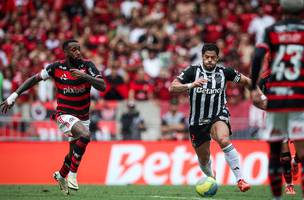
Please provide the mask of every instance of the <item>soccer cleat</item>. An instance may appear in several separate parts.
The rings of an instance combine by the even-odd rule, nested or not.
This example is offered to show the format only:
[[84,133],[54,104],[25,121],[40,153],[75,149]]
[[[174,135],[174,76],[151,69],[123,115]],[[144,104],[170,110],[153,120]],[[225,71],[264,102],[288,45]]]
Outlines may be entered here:
[[293,163],[293,161],[291,165],[292,167],[291,171],[292,173],[292,177],[294,182],[297,181],[299,174],[299,167],[297,163]]
[[67,182],[68,180],[68,186],[69,188],[74,190],[78,190],[79,188],[77,180],[77,174],[75,173],[71,173],[71,171],[68,175]]
[[242,179],[240,179],[239,181],[238,179],[237,185],[239,188],[241,192],[245,192],[250,189],[250,185]]
[[60,171],[56,171],[55,173],[54,171],[53,178],[58,182],[60,190],[64,193],[64,194],[69,195],[69,190],[68,185],[66,179],[61,176],[59,172]]
[[294,185],[287,185],[285,189],[285,193],[288,195],[295,195],[296,193],[294,187]]

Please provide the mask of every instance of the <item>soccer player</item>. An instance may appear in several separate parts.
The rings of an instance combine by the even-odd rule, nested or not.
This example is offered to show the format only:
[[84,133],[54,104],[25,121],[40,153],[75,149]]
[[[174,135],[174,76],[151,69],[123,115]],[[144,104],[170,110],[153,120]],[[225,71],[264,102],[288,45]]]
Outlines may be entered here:
[[244,192],[250,189],[250,185],[243,180],[238,152],[234,147],[229,138],[231,134],[230,119],[230,115],[226,103],[226,81],[232,81],[241,84],[248,88],[251,84],[251,80],[234,69],[232,68],[226,67],[218,63],[219,55],[219,48],[214,44],[207,44],[202,47],[202,64],[192,65],[185,69],[181,73],[171,84],[169,91],[175,93],[179,93],[189,91],[190,101],[189,131],[192,144],[196,152],[201,169],[207,176],[216,177],[212,169],[210,157],[210,142],[211,138],[217,142],[224,152],[226,161],[236,177],[237,183],[240,191]]
[[[282,146],[280,156],[280,160],[282,168],[283,168],[282,172],[286,183],[285,192],[286,194],[291,195],[295,195],[296,193],[292,180],[296,181],[298,177],[298,163],[299,161],[296,154],[292,159],[290,148],[291,143],[287,138],[282,141]],[[267,93],[269,88],[268,89],[267,84],[268,82],[271,77],[270,71],[266,70],[261,76],[261,80],[259,82],[259,87],[263,93]],[[266,96],[263,96],[262,105],[257,105],[254,101],[254,105],[261,109],[265,110],[267,107],[267,100]]]
[[[13,93],[3,102],[0,105],[3,113],[6,113],[14,104],[18,96],[19,96],[25,91],[29,89],[42,80],[45,80],[50,78],[54,79],[57,92],[57,109],[54,118],[56,121],[60,130],[72,137],[69,153],[65,157],[64,162],[60,170],[55,172],[53,175],[54,179],[59,183],[60,188],[65,194],[69,194],[69,187],[76,190],[79,188],[76,177],[78,167],[85,152],[87,144],[90,142],[89,123],[90,91],[92,86],[100,91],[104,91],[106,86],[99,72],[91,61],[83,60],[81,55],[80,44],[75,40],[71,39],[64,42],[63,44],[63,48],[66,58],[65,60],[50,64],[39,73],[29,78]],[[66,179],[69,172],[67,180]]]
[[[280,157],[282,141],[287,138],[293,140],[296,148],[297,154],[303,166],[304,162],[304,102],[304,84],[303,63],[304,59],[303,55],[304,51],[304,24],[299,16],[303,9],[304,0],[281,0],[280,4],[283,10],[283,20],[277,22],[265,30],[263,42],[257,45],[252,64],[252,84],[251,93],[253,100],[260,98],[256,89],[256,85],[264,56],[268,51],[270,56],[269,63],[270,77],[267,84],[268,90],[266,94],[267,98],[267,107],[266,126],[264,136],[269,142],[270,146],[269,173],[271,188],[274,199],[281,199],[282,189],[282,183]],[[301,177],[302,185],[302,193],[304,198],[304,169],[302,166],[302,173]]]

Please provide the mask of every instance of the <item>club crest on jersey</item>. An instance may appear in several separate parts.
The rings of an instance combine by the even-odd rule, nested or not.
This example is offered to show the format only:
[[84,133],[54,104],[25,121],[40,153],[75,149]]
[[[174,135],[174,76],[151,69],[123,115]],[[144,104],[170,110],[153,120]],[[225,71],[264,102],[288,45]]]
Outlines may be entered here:
[[68,79],[66,74],[65,73],[59,78],[62,80],[67,80]]
[[221,73],[217,72],[216,72],[214,76],[216,83],[220,83],[222,81],[222,77]]

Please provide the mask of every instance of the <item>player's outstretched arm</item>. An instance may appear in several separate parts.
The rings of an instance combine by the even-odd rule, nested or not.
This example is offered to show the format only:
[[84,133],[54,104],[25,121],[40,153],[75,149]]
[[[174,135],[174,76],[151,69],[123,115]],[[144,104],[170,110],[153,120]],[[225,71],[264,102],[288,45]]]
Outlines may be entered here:
[[40,75],[41,74],[37,74],[29,78],[13,93],[4,101],[0,104],[0,108],[2,111],[2,113],[6,113],[14,104],[19,95],[20,95],[25,91],[29,89],[42,80],[42,79]]
[[72,76],[74,76],[74,77],[83,79],[87,81],[96,89],[100,91],[104,91],[106,87],[106,85],[103,79],[102,78],[97,76],[97,77],[90,76],[89,74],[84,73],[79,70],[75,69],[71,69],[70,71],[72,72]]
[[198,87],[200,87],[204,84],[207,83],[207,80],[203,79],[199,79],[191,83],[183,84],[177,79],[174,79],[171,84],[169,88],[169,92],[174,93],[181,93],[189,90],[190,89]]

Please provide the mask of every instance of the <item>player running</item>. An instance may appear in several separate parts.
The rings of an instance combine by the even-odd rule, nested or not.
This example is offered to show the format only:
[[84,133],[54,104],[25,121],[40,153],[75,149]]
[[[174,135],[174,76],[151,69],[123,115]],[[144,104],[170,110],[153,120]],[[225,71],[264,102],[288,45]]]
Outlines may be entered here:
[[[297,154],[303,166],[304,162],[304,102],[304,80],[303,66],[304,59],[303,55],[304,51],[304,22],[299,16],[303,9],[304,4],[303,0],[281,0],[280,4],[284,11],[283,19],[269,27],[265,31],[264,39],[262,44],[257,45],[252,65],[252,96],[253,100],[260,99],[256,86],[262,62],[266,52],[270,53],[269,67],[270,75],[267,85],[268,90],[266,94],[268,102],[266,108],[268,112],[266,118],[266,127],[264,131],[264,138],[269,141],[270,147],[269,174],[272,193],[275,199],[281,199],[282,189],[280,156],[282,145],[282,141],[287,138],[293,140],[296,148]],[[304,198],[304,169],[302,166],[302,173],[301,177],[302,185],[302,194]]]
[[192,144],[196,152],[201,169],[207,176],[216,177],[212,169],[210,155],[210,142],[211,138],[217,142],[225,154],[225,158],[230,168],[233,172],[236,178],[240,191],[244,192],[250,189],[250,185],[244,181],[240,164],[238,151],[234,147],[229,138],[231,134],[230,121],[230,115],[226,103],[226,85],[227,81],[232,81],[240,84],[248,88],[251,84],[251,80],[237,71],[218,63],[219,55],[219,48],[214,44],[204,44],[202,51],[202,63],[197,65],[192,65],[185,69],[181,73],[171,84],[169,90],[174,93],[189,92],[190,102],[189,131]]
[[104,91],[106,86],[99,72],[91,61],[87,61],[82,59],[79,42],[72,39],[64,42],[63,44],[63,48],[66,58],[64,61],[55,62],[49,65],[39,73],[29,78],[13,93],[3,102],[0,105],[3,113],[6,113],[14,104],[16,100],[22,93],[35,85],[42,80],[45,80],[51,78],[55,81],[55,86],[57,90],[57,107],[56,112],[53,116],[57,123],[60,130],[64,133],[72,137],[69,153],[65,157],[64,162],[60,170],[55,172],[53,175],[54,179],[59,183],[60,188],[65,194],[69,194],[69,187],[76,190],[79,188],[76,177],[78,168],[87,145],[90,141],[89,125],[90,91],[92,86],[98,90]]

